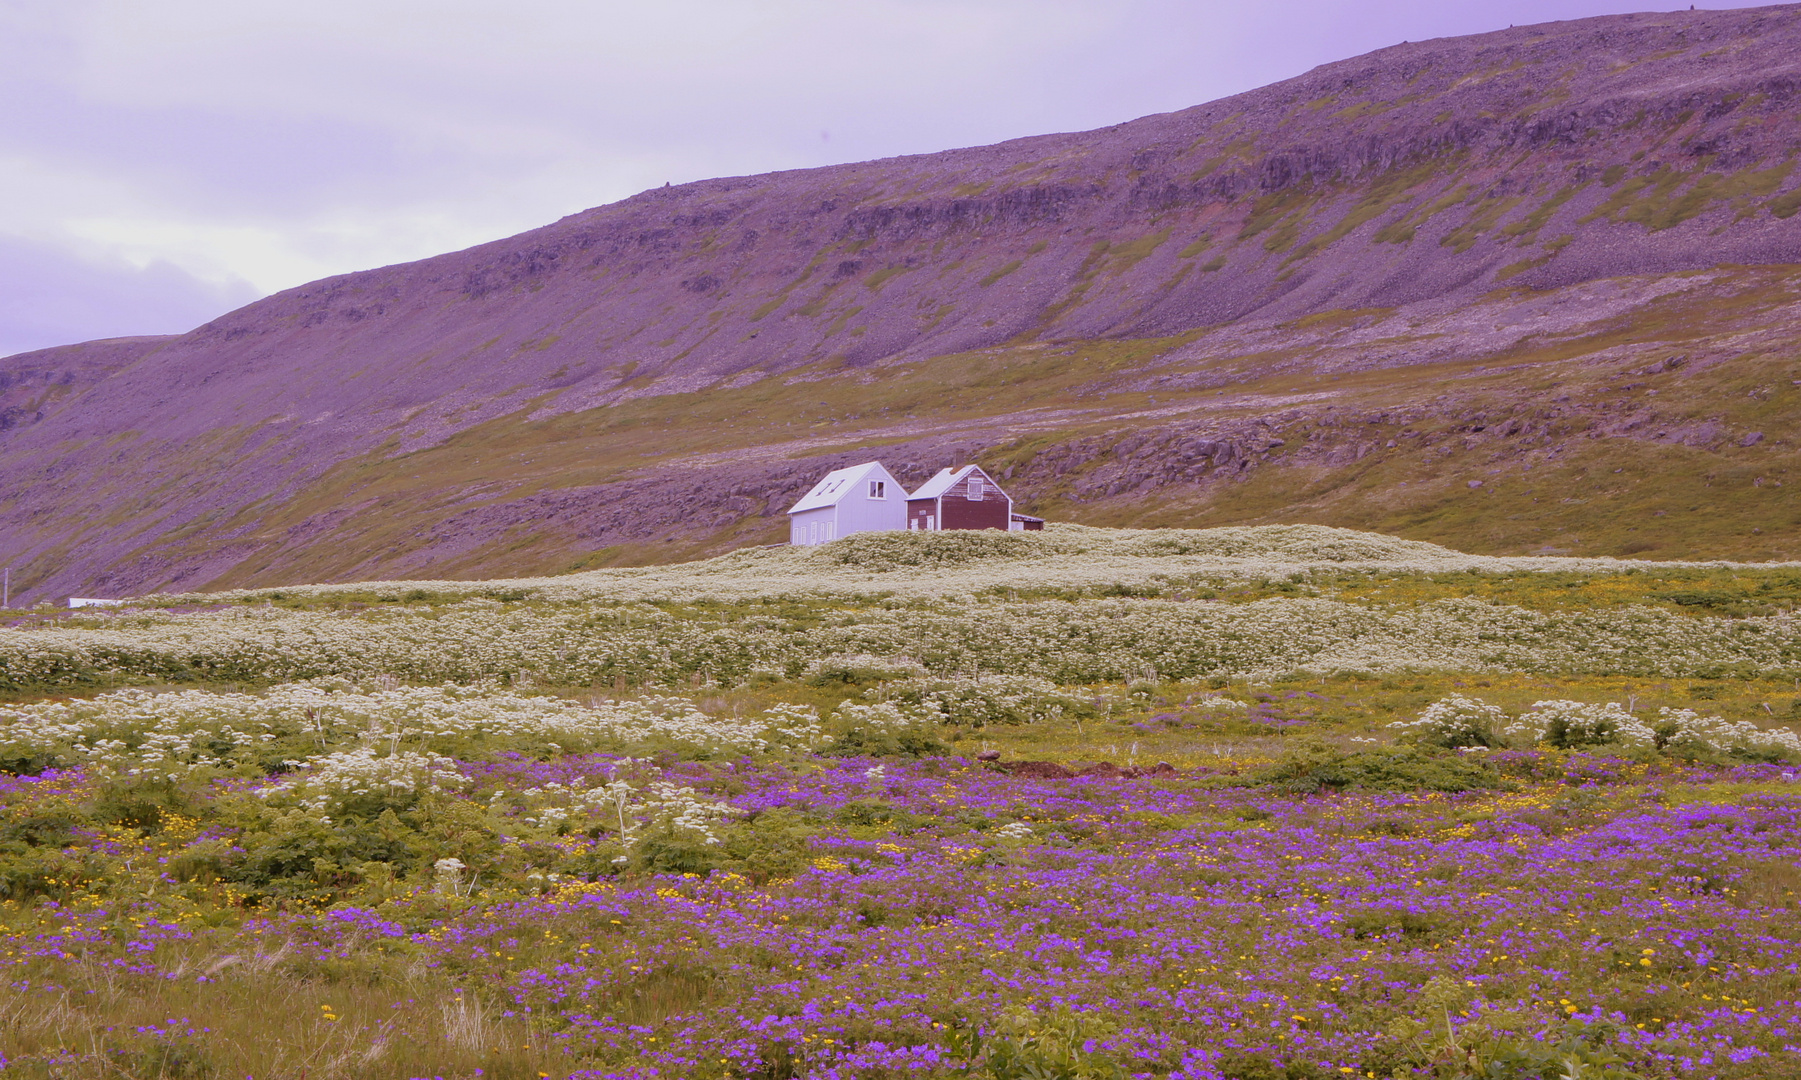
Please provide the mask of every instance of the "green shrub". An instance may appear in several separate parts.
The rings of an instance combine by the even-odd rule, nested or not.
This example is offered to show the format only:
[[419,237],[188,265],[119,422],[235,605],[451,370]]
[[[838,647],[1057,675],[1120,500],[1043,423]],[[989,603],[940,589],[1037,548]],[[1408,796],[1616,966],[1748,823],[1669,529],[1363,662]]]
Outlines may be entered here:
[[1003,1014],[986,1036],[975,1025],[953,1029],[948,1040],[952,1054],[966,1062],[959,1074],[991,1080],[1124,1080],[1128,1074],[1123,1065],[1103,1050],[1089,1048],[1118,1034],[1118,1027],[1062,1006],[1045,1016],[1022,1008]]
[[706,874],[719,867],[724,860],[718,848],[689,833],[676,830],[665,830],[643,837],[635,847],[633,863],[636,869],[659,873]]
[[917,729],[892,730],[873,728],[855,728],[837,737],[822,753],[827,756],[844,757],[866,756],[877,757],[917,757],[938,756],[949,753],[949,747],[929,732]]
[[1514,786],[1482,759],[1425,747],[1375,748],[1347,751],[1319,744],[1309,744],[1284,756],[1279,762],[1251,774],[1249,784],[1292,794],[1309,794],[1325,790],[1430,790],[1448,792],[1480,790],[1511,790]]
[[1440,927],[1438,921],[1429,915],[1407,909],[1380,907],[1346,914],[1343,927],[1355,939],[1378,938],[1394,935],[1405,937],[1426,936]]
[[247,888],[253,894],[279,899],[302,898],[328,899],[361,883],[365,864],[384,864],[407,875],[424,869],[427,842],[415,822],[404,821],[390,809],[372,820],[332,821],[316,813],[296,809],[284,812],[260,807],[238,816],[236,823],[242,830],[230,855],[205,849],[191,853],[181,867],[196,877],[215,876]]
[[1234,1048],[1225,1050],[1213,1065],[1226,1080],[1322,1080],[1328,1074],[1310,1063],[1298,1061],[1281,1063],[1269,1055]]

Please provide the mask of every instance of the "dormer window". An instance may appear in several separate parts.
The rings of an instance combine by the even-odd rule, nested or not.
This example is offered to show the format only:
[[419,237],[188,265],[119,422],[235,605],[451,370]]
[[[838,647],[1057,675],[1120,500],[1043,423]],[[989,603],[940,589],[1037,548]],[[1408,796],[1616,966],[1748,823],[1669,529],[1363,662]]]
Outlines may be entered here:
[[885,481],[869,481],[868,497],[873,500],[885,500]]

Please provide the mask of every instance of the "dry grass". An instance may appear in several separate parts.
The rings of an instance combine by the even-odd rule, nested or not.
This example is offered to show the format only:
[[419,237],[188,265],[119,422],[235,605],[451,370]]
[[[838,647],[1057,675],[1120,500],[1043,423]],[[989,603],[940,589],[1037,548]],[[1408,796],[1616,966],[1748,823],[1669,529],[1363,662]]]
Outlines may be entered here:
[[101,963],[12,965],[9,981],[60,984],[55,992],[18,993],[0,998],[0,1055],[16,1061],[17,1076],[72,1080],[255,1077],[259,1080],[393,1080],[432,1075],[530,1080],[561,1064],[546,1052],[526,1021],[498,1016],[498,1007],[420,967],[385,963],[377,956],[349,956],[332,965],[300,964],[284,944],[252,954],[209,954],[210,935],[200,934],[186,946],[188,955],[160,976],[135,975]]

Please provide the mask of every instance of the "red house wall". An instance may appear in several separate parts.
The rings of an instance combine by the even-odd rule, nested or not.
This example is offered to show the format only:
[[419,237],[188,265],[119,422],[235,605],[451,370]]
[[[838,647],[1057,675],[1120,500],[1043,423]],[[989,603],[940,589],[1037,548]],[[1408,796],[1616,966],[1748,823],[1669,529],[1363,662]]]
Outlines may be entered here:
[[940,497],[943,517],[940,529],[997,529],[1005,531],[1010,527],[1011,507],[1010,500],[990,489],[985,498],[978,502],[951,491]]

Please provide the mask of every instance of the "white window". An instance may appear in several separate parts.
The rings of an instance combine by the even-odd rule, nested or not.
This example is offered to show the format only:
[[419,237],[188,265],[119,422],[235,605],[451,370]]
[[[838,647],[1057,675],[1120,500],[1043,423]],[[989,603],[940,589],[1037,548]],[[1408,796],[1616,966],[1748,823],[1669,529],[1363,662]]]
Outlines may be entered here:
[[985,493],[983,478],[977,474],[968,480],[968,498],[972,501],[983,501]]
[[909,518],[907,524],[908,530],[915,531],[918,529],[919,523],[918,519]]
[[885,481],[870,481],[868,497],[873,500],[885,500]]
[[927,530],[932,530],[936,528],[935,516],[931,515],[927,515],[925,518],[925,523],[924,528]]

